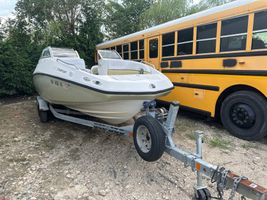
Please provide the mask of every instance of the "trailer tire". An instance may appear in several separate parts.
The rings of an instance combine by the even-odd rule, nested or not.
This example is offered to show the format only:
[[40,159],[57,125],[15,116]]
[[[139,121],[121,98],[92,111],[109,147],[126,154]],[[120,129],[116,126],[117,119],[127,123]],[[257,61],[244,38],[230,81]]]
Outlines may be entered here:
[[221,108],[221,120],[225,128],[233,135],[239,138],[247,140],[257,140],[261,139],[267,135],[267,121],[266,123],[267,115],[267,102],[265,98],[255,92],[251,91],[240,91],[232,94],[227,97],[223,102]]
[[46,111],[40,110],[39,104],[37,104],[37,108],[40,121],[43,123],[45,123],[49,121],[49,111]]
[[144,116],[137,119],[134,125],[134,134],[133,132],[134,140],[134,144],[137,151],[140,157],[144,160],[149,162],[153,162],[159,160],[162,156],[165,150],[165,146],[166,136],[161,125],[160,124],[156,119],[150,116]]
[[209,200],[211,199],[211,195],[209,190],[206,188],[202,188],[204,189],[197,190],[195,194],[195,198],[193,199],[198,200]]

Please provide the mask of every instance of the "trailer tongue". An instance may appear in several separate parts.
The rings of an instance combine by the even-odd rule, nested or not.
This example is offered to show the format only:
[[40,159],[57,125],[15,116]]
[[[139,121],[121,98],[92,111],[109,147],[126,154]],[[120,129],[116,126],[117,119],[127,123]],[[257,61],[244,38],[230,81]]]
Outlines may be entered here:
[[[70,110],[57,109],[45,102],[41,97],[37,97],[38,109],[39,115],[42,121],[44,122],[48,120],[47,116],[49,111],[53,114],[53,116],[60,119],[94,128],[98,128],[121,135],[132,136],[133,134],[135,147],[139,155],[145,160],[149,162],[152,162],[160,159],[164,152],[184,163],[184,167],[191,167],[192,171],[197,173],[197,183],[195,187],[195,199],[200,200],[208,200],[212,198],[216,199],[223,200],[224,192],[226,190],[231,190],[228,200],[233,200],[236,193],[242,194],[242,199],[248,198],[256,200],[267,200],[267,189],[251,181],[246,177],[237,175],[233,172],[222,167],[211,164],[203,160],[202,155],[203,132],[199,131],[196,132],[196,152],[194,153],[187,152],[176,146],[172,138],[173,138],[175,123],[180,104],[174,102],[171,104],[168,112],[164,109],[155,109],[155,102],[150,102],[144,103],[145,114],[137,119],[133,125],[120,127],[72,116],[78,113]],[[211,182],[217,185],[218,197],[212,197],[209,190],[203,183],[203,176],[211,178]]]

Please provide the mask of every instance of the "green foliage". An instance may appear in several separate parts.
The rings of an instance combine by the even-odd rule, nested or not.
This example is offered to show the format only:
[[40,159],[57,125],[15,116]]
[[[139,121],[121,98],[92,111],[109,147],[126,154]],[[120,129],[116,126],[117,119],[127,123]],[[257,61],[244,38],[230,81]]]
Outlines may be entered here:
[[109,1],[106,7],[105,28],[109,38],[115,38],[132,33],[136,32],[142,29],[141,17],[142,13],[148,9],[152,3],[152,0],[124,0],[120,3],[115,1]]
[[[1,42],[0,49],[0,97],[4,96],[13,95],[33,94],[32,77],[32,73],[36,63],[37,63],[40,52],[32,44],[30,35],[27,32],[29,31],[25,28],[27,24],[25,21],[18,22],[12,21],[8,21],[9,31],[9,37],[5,40]],[[37,53],[39,54],[37,58]]]
[[200,1],[199,5],[204,7],[205,8],[210,8],[216,6],[222,5],[223,4],[228,3],[232,1],[235,1],[233,0],[203,0],[201,1]]
[[201,0],[199,3],[191,6],[189,11],[188,14],[191,14],[202,11],[203,10],[217,6],[224,5],[222,4],[228,3],[232,1],[235,1],[233,0]]
[[194,4],[194,0],[156,0],[151,6],[151,7],[142,14],[142,27],[145,28],[151,27],[160,24],[185,16],[204,10],[209,8],[227,3],[232,1],[234,0],[201,0],[198,4]]
[[[16,6],[17,16],[15,20],[10,20],[4,25],[4,31],[0,25],[0,97],[12,95],[16,95],[33,94],[34,92],[32,81],[32,74],[40,56],[43,48],[47,46],[68,47],[78,50],[82,58],[86,60],[88,66],[94,65],[94,54],[96,44],[102,42],[103,38],[101,31],[103,10],[104,6],[104,0],[19,0]],[[4,35],[9,36],[4,39]]]
[[[89,1],[83,3],[81,12],[82,12],[84,18],[84,22],[79,24],[79,30],[80,34],[77,37],[77,41],[76,48],[79,52],[81,57],[84,58],[88,66],[92,66],[94,63],[95,48],[97,44],[103,41],[103,34],[100,32],[102,24],[102,19],[101,21],[104,6],[104,2],[100,0],[96,1],[96,0],[91,2]],[[91,7],[91,6],[93,2],[94,2],[94,7]]]
[[0,18],[0,42],[3,41],[4,37],[4,27]]
[[210,139],[209,144],[212,147],[217,148],[215,147],[222,149],[229,149],[233,146],[231,141],[229,140],[227,140],[217,136],[213,137],[215,138]]
[[192,4],[192,0],[158,0],[145,12],[143,13],[142,17],[143,21],[142,22],[142,26],[145,28],[154,26],[165,22],[179,18],[188,14],[188,12],[190,9],[190,5]]

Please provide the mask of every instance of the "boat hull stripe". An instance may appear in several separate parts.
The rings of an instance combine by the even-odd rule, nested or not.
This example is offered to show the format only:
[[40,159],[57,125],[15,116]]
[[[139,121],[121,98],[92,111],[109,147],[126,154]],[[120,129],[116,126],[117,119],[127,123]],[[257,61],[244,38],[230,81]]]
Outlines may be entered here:
[[75,85],[88,89],[101,93],[105,94],[122,95],[150,95],[163,93],[168,92],[174,89],[174,87],[159,91],[151,92],[120,92],[106,91],[98,89],[79,83],[69,80],[59,77],[43,73],[36,73],[32,76],[46,76],[57,79],[70,83],[74,85]]

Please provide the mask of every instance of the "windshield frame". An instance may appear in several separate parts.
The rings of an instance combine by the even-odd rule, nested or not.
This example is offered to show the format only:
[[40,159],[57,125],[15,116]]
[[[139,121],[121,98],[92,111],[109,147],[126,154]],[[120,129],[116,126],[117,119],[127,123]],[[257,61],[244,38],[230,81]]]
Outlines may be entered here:
[[[99,57],[101,58],[99,59],[111,59],[118,60],[122,60],[122,57],[121,56],[117,51],[113,50],[98,50],[98,52],[97,52]],[[105,56],[101,53],[113,53],[111,54],[118,56],[116,57],[103,57]]]

